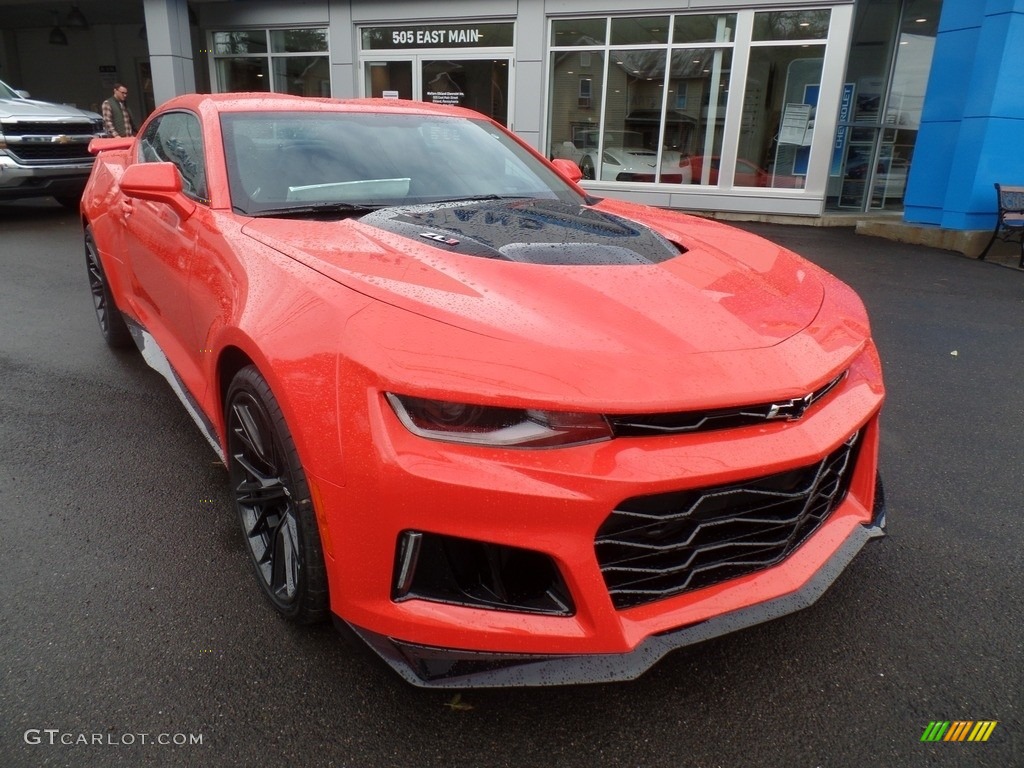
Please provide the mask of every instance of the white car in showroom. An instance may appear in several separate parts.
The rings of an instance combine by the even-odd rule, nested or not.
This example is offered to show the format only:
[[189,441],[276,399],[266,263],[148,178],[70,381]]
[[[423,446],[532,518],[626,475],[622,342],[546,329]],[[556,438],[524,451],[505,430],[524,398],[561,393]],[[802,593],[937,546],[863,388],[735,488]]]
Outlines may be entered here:
[[657,151],[644,146],[642,133],[634,131],[604,131],[603,152],[598,153],[600,136],[598,129],[578,132],[574,141],[566,141],[556,148],[555,157],[570,159],[580,167],[584,180],[649,182],[691,183],[692,173],[688,158],[683,158],[680,152],[666,149],[662,151],[660,179],[656,176],[657,164]]

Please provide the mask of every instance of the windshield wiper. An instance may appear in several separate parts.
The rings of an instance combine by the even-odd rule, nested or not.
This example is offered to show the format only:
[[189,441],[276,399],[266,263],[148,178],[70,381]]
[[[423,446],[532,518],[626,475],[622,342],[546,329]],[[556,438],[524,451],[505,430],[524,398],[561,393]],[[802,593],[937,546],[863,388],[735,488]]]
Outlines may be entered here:
[[296,218],[347,214],[366,213],[384,208],[389,206],[361,203],[331,202],[298,205],[247,212],[239,211],[246,215],[257,217],[265,217]]
[[464,202],[512,199],[529,199],[530,195],[516,194],[510,195],[488,194],[482,194],[478,195],[473,195],[439,199],[431,199],[425,204],[429,205],[434,204]]

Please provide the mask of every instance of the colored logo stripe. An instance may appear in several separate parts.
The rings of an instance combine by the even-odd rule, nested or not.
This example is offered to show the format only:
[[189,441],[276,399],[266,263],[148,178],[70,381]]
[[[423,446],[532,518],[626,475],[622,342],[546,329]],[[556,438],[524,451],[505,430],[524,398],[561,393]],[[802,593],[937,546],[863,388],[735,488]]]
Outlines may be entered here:
[[998,721],[931,721],[925,729],[920,740],[924,742],[952,741],[956,742],[969,741],[987,741],[991,735]]

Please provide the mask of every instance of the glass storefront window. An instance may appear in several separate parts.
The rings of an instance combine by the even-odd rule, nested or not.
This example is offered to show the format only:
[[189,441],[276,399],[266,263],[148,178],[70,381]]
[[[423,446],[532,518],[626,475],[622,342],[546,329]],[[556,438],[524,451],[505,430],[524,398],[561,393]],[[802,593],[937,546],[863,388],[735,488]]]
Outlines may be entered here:
[[689,157],[690,182],[696,184],[717,185],[719,164],[724,131],[725,111],[729,89],[732,55],[732,50],[719,48],[691,48],[673,52],[671,73],[669,109],[666,114],[666,144],[671,145],[670,137],[676,139],[683,155]]
[[262,30],[239,30],[213,33],[214,45],[214,51],[215,55],[238,54],[259,54],[267,52],[267,45],[266,32]]
[[272,58],[274,70],[274,92],[302,96],[325,97],[330,95],[330,81],[328,59],[324,57],[291,56]]
[[823,46],[777,46],[751,48],[744,99],[737,163],[746,166],[742,172],[737,166],[734,185],[782,188],[802,188],[805,184],[823,63]]
[[901,209],[920,122],[920,117],[941,7],[941,0],[905,0],[902,4],[884,0],[862,0],[857,7],[844,91],[849,94],[849,108],[841,108],[826,198],[827,208],[854,210]]
[[216,59],[216,68],[217,80],[220,85],[221,91],[258,92],[265,92],[270,90],[270,83],[268,63],[267,58],[243,58],[230,57]]
[[330,96],[330,73],[327,28],[294,28],[296,29],[216,31],[212,33],[214,66],[217,91],[222,92],[243,91],[287,93],[308,96]]
[[327,52],[327,29],[318,28],[316,29],[299,29],[271,30],[270,34],[271,42],[271,50],[275,53]]
[[612,18],[611,22],[611,45],[637,45],[667,43],[668,35],[669,17]]
[[583,165],[584,177],[618,181],[682,183],[680,148],[668,148],[662,134],[666,59],[666,49],[642,49],[613,52],[608,74],[605,98],[604,140],[600,157],[595,156],[595,169]]
[[[805,188],[832,13],[830,9],[764,11],[752,9],[726,13],[553,20],[550,77],[549,154],[577,161],[586,178],[604,182],[684,184],[738,188],[753,187],[795,189]],[[746,82],[731,81],[737,50],[746,54]],[[749,30],[747,39],[736,40],[738,28]],[[601,43],[605,25],[609,31],[608,44]],[[590,34],[581,34],[585,22]]]
[[600,135],[600,119],[603,109],[605,54],[601,51],[588,51],[572,50],[551,53],[552,90],[549,117],[550,157],[570,159],[582,168],[587,167],[592,178],[596,170]]
[[552,25],[552,31],[551,46],[583,46],[604,45],[607,37],[607,19],[602,17],[564,20],[553,20]]
[[753,40],[758,41],[823,40],[827,37],[831,12],[827,10],[790,11],[773,11],[759,12],[755,14]]
[[[717,184],[717,171],[711,173],[710,162],[721,153],[737,14],[688,15],[559,20],[552,21],[553,43],[563,49],[551,51],[550,156],[574,160],[587,179],[628,183]],[[610,30],[610,44],[600,44],[606,25]],[[702,174],[702,161],[706,156],[708,172]],[[590,50],[578,50],[588,40]]]
[[731,42],[736,25],[736,14],[677,16],[674,24],[672,41],[677,44],[717,42]]

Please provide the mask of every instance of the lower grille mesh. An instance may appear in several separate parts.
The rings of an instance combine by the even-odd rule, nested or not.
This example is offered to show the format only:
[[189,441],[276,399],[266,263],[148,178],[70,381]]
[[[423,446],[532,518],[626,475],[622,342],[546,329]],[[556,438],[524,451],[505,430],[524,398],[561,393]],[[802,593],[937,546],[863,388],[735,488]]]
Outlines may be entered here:
[[602,525],[595,542],[599,564],[615,608],[622,610],[727,581],[778,564],[800,546],[844,499],[849,488],[859,437],[859,432],[817,464],[732,485],[635,498],[623,502]]

